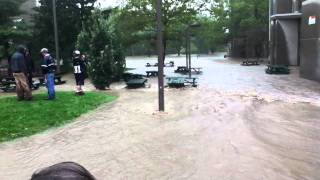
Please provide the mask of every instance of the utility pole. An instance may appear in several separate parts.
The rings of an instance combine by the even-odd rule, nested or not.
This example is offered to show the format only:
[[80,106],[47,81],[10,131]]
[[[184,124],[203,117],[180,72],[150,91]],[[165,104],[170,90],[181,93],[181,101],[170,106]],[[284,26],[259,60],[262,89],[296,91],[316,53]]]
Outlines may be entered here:
[[57,71],[60,72],[60,61],[59,46],[58,29],[57,21],[56,8],[56,0],[52,0],[53,16],[54,30],[55,44],[55,48],[57,63]]
[[165,110],[164,103],[164,74],[163,70],[164,66],[164,55],[163,38],[163,34],[162,11],[162,0],[157,0],[157,4],[156,8],[157,12],[157,41],[158,59],[158,82],[159,100],[159,111],[163,111]]

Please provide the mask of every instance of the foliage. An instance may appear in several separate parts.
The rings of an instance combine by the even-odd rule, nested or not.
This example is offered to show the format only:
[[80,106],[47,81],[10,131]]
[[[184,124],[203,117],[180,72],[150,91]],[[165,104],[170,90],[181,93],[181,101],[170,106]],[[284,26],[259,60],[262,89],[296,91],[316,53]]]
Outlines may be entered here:
[[1,26],[12,23],[11,17],[14,17],[19,15],[23,13],[22,12],[20,9],[21,4],[26,0],[1,0],[0,3],[0,26]]
[[22,19],[16,18],[18,16],[24,13],[22,12],[20,8],[21,4],[26,0],[1,0],[0,3],[0,46],[2,50],[1,49],[0,55],[0,59],[4,57],[8,57],[11,52],[10,49],[8,42],[23,43],[27,42],[31,37],[31,33],[29,29],[30,29],[27,25]]
[[[138,42],[144,42],[149,44],[148,46],[155,48],[156,35],[156,4],[154,0],[127,0],[126,6],[122,9],[121,14],[119,17],[118,26],[122,30],[122,34],[126,43],[125,46],[128,47]],[[163,40],[164,44],[163,45],[165,50],[167,49],[169,41],[174,43],[172,46],[176,48],[179,53],[184,43],[183,39],[185,35],[185,30],[188,25],[193,24],[199,11],[202,9],[206,0],[198,1],[200,0],[194,0],[174,1],[168,0],[163,2],[162,10],[163,14],[163,22],[164,30],[163,28],[164,35]]]
[[84,53],[89,55],[90,61],[89,75],[91,79],[93,84],[99,89],[103,89],[106,87],[108,87],[111,82],[120,78],[125,70],[125,59],[121,42],[120,35],[118,32],[114,23],[114,19],[110,16],[112,11],[106,11],[102,12],[98,10],[96,10],[89,19],[88,22],[91,25],[85,29],[79,34],[77,44],[77,48]]
[[94,109],[98,106],[104,103],[110,102],[116,99],[116,97],[101,93],[88,92],[85,96],[76,96],[71,92],[57,92],[57,99],[54,101],[47,101],[43,100],[46,96],[46,94],[38,94],[34,95],[34,100],[30,102],[17,102],[15,97],[4,97],[0,98],[0,142],[6,141],[35,134],[50,128],[60,126],[70,122],[82,114]]
[[[94,4],[97,0],[56,0],[57,21],[58,27],[58,32],[60,49],[62,58],[70,58],[71,55],[74,49],[77,36],[81,30],[87,26],[84,22],[91,14],[91,12],[94,8]],[[35,49],[39,50],[44,47],[54,50],[54,34],[53,19],[52,4],[52,0],[39,0],[40,6],[35,9],[37,13],[34,17],[34,21],[35,25],[34,32]]]

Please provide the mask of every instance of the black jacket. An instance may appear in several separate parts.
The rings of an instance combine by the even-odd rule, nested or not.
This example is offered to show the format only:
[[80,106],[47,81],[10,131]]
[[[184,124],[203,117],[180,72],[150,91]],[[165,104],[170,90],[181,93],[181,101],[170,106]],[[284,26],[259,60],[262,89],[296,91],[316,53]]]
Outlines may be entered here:
[[78,57],[74,57],[76,58],[73,58],[73,64],[74,70],[74,74],[82,74],[82,75],[86,74],[86,67],[85,62]]
[[56,64],[55,66],[54,60],[51,56],[50,54],[45,54],[47,55],[44,55],[41,66],[42,72],[42,74],[54,73],[56,69]]

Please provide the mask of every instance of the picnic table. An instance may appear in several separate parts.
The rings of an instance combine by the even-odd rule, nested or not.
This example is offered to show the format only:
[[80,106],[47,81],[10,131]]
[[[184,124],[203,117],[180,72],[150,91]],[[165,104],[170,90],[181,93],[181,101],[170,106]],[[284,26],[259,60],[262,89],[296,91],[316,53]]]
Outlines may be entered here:
[[171,61],[168,63],[163,64],[166,66],[164,67],[174,67],[175,64],[174,61]]
[[173,72],[177,73],[181,73],[185,74],[189,72],[189,69],[185,66],[178,66],[176,70]]
[[243,61],[241,65],[246,66],[255,66],[260,65],[258,60],[252,60],[246,59],[248,60]]
[[267,65],[267,69],[264,71],[268,74],[290,74],[290,68],[289,70],[288,66],[282,65]]
[[[55,76],[54,78],[55,82],[55,85],[59,85],[67,83],[66,82],[64,79],[63,81],[61,76]],[[44,77],[40,77],[38,78],[39,80],[41,85],[45,85],[45,82]]]
[[173,72],[177,73],[186,74],[190,72],[191,71],[191,73],[197,74],[201,74],[202,72],[202,68],[200,67],[194,67],[190,68],[190,70],[185,66],[180,66]]
[[147,80],[144,75],[139,74],[135,74],[127,73],[127,75],[125,81],[127,85],[127,88],[136,88],[145,87],[145,82],[146,84]]
[[[164,63],[164,67],[174,67],[175,63],[174,65],[174,61],[170,61],[169,63]],[[158,63],[152,64],[148,63],[147,62],[146,67],[158,67]]]
[[179,88],[184,87],[187,85],[191,85],[193,87],[197,87],[197,78],[181,77],[167,77],[167,83],[169,87]]
[[[12,77],[5,77],[0,80],[0,89],[4,91],[5,92],[11,92],[15,91],[16,87],[16,83],[14,78]],[[32,89],[35,90],[39,89],[40,85],[40,83],[38,82],[34,82],[33,80]]]
[[147,79],[131,79],[126,82],[128,88],[136,88],[145,87],[145,83],[147,82]]
[[193,72],[197,74],[201,74],[202,72],[202,68],[200,67],[193,67],[192,69],[191,67],[191,72]]
[[158,65],[158,63],[153,64],[153,65],[149,63],[148,64],[147,62],[146,67],[157,67]]
[[158,75],[158,71],[146,71],[147,77],[157,77]]

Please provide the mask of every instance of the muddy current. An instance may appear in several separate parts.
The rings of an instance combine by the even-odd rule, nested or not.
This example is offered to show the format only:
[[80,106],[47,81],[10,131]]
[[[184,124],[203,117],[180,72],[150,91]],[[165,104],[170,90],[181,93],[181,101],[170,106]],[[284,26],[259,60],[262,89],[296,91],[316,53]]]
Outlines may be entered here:
[[[293,68],[291,75],[279,76],[272,76],[264,74],[265,66],[243,67],[239,65],[239,61],[224,59],[220,56],[196,57],[195,55],[193,65],[203,67],[204,72],[199,78],[199,88],[171,89],[165,88],[166,100],[166,113],[157,113],[157,92],[156,79],[149,79],[150,88],[131,90],[125,90],[123,82],[112,85],[112,93],[119,95],[119,100],[109,105],[104,105],[96,110],[80,117],[74,123],[33,136],[6,143],[0,144],[0,179],[9,180],[28,179],[36,169],[64,161],[74,161],[83,165],[99,179],[201,179],[252,180],[273,179],[277,180],[306,179],[315,180],[320,178],[320,108],[320,87],[318,83],[299,78],[298,68]],[[132,71],[139,73],[144,73],[146,62],[155,62],[156,58],[135,57],[128,59],[127,66],[137,68]],[[174,60],[177,66],[184,65],[184,58],[169,57],[167,61]],[[58,90],[71,90],[73,81],[70,77],[67,85],[60,86]],[[169,76],[173,75],[173,68],[167,68],[166,72]]]

